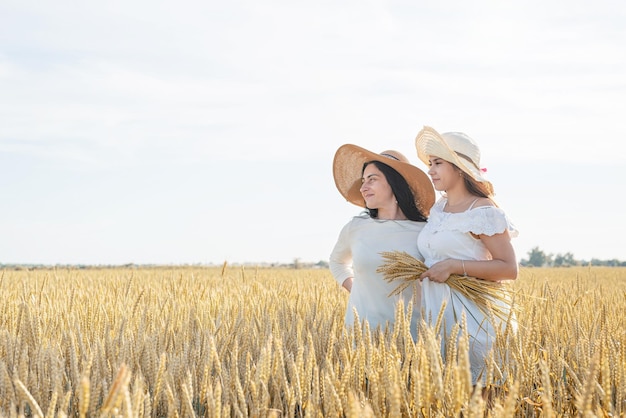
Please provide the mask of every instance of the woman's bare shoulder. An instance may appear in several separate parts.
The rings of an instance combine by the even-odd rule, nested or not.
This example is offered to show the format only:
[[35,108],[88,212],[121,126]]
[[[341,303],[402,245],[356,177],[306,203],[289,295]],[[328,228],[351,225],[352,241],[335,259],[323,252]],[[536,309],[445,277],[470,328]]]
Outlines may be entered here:
[[489,206],[493,207],[497,207],[497,206],[494,201],[489,198],[483,197],[479,197],[475,202],[473,206],[473,208],[484,207],[489,207]]

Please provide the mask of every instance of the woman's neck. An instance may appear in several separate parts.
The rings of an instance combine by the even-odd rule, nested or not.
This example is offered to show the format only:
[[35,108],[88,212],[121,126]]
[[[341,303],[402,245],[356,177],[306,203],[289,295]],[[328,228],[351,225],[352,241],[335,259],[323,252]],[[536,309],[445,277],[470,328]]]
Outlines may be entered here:
[[461,190],[447,191],[446,194],[447,201],[444,210],[448,212],[461,212],[467,210],[470,206],[478,197],[470,193],[466,189]]
[[383,220],[406,220],[407,218],[399,207],[396,205],[392,208],[378,208],[378,219]]

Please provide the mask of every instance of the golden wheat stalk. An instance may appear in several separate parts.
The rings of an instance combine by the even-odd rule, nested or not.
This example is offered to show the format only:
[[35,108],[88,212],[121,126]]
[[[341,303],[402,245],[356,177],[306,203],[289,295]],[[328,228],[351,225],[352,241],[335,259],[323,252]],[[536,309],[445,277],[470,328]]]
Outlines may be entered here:
[[[444,282],[453,289],[474,303],[482,312],[488,316],[492,313],[503,321],[507,321],[510,314],[510,309],[513,298],[513,290],[501,282],[494,282],[480,279],[473,277],[453,274]],[[390,283],[399,282],[398,286],[387,296],[391,296],[399,294],[418,280],[420,280],[420,274],[429,269],[424,263],[404,251],[392,251],[388,252],[381,252],[382,257],[386,260],[376,271],[383,274],[386,281]]]

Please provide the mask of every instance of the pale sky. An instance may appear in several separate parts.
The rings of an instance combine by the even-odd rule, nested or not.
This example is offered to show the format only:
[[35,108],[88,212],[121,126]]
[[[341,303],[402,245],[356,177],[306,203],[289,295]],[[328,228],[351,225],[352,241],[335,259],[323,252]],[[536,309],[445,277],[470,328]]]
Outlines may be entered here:
[[161,264],[317,261],[327,260],[340,230],[361,209],[344,201],[335,187],[330,169],[335,150],[346,142],[377,151],[396,148],[423,170],[427,168],[417,159],[413,138],[425,124],[444,131],[464,131],[482,147],[482,164],[495,187],[497,201],[521,231],[513,243],[520,260],[536,245],[549,254],[572,252],[577,259],[626,259],[625,192],[626,148],[626,3],[618,1],[366,1],[110,1],[106,2],[2,0],[0,8],[0,263],[87,264]]

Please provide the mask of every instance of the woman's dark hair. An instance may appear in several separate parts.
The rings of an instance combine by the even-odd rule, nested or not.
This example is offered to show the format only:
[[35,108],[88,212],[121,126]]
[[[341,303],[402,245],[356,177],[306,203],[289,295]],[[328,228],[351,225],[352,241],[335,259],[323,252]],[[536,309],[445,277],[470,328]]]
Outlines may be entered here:
[[[398,173],[395,169],[384,163],[377,160],[373,160],[365,163],[362,169],[362,175],[369,164],[373,164],[382,172],[391,188],[392,192],[395,196],[399,207],[404,214],[409,220],[427,222],[427,217],[423,215],[416,205],[414,195],[404,177]],[[366,210],[372,218],[378,218],[378,209],[371,209],[366,207]]]

